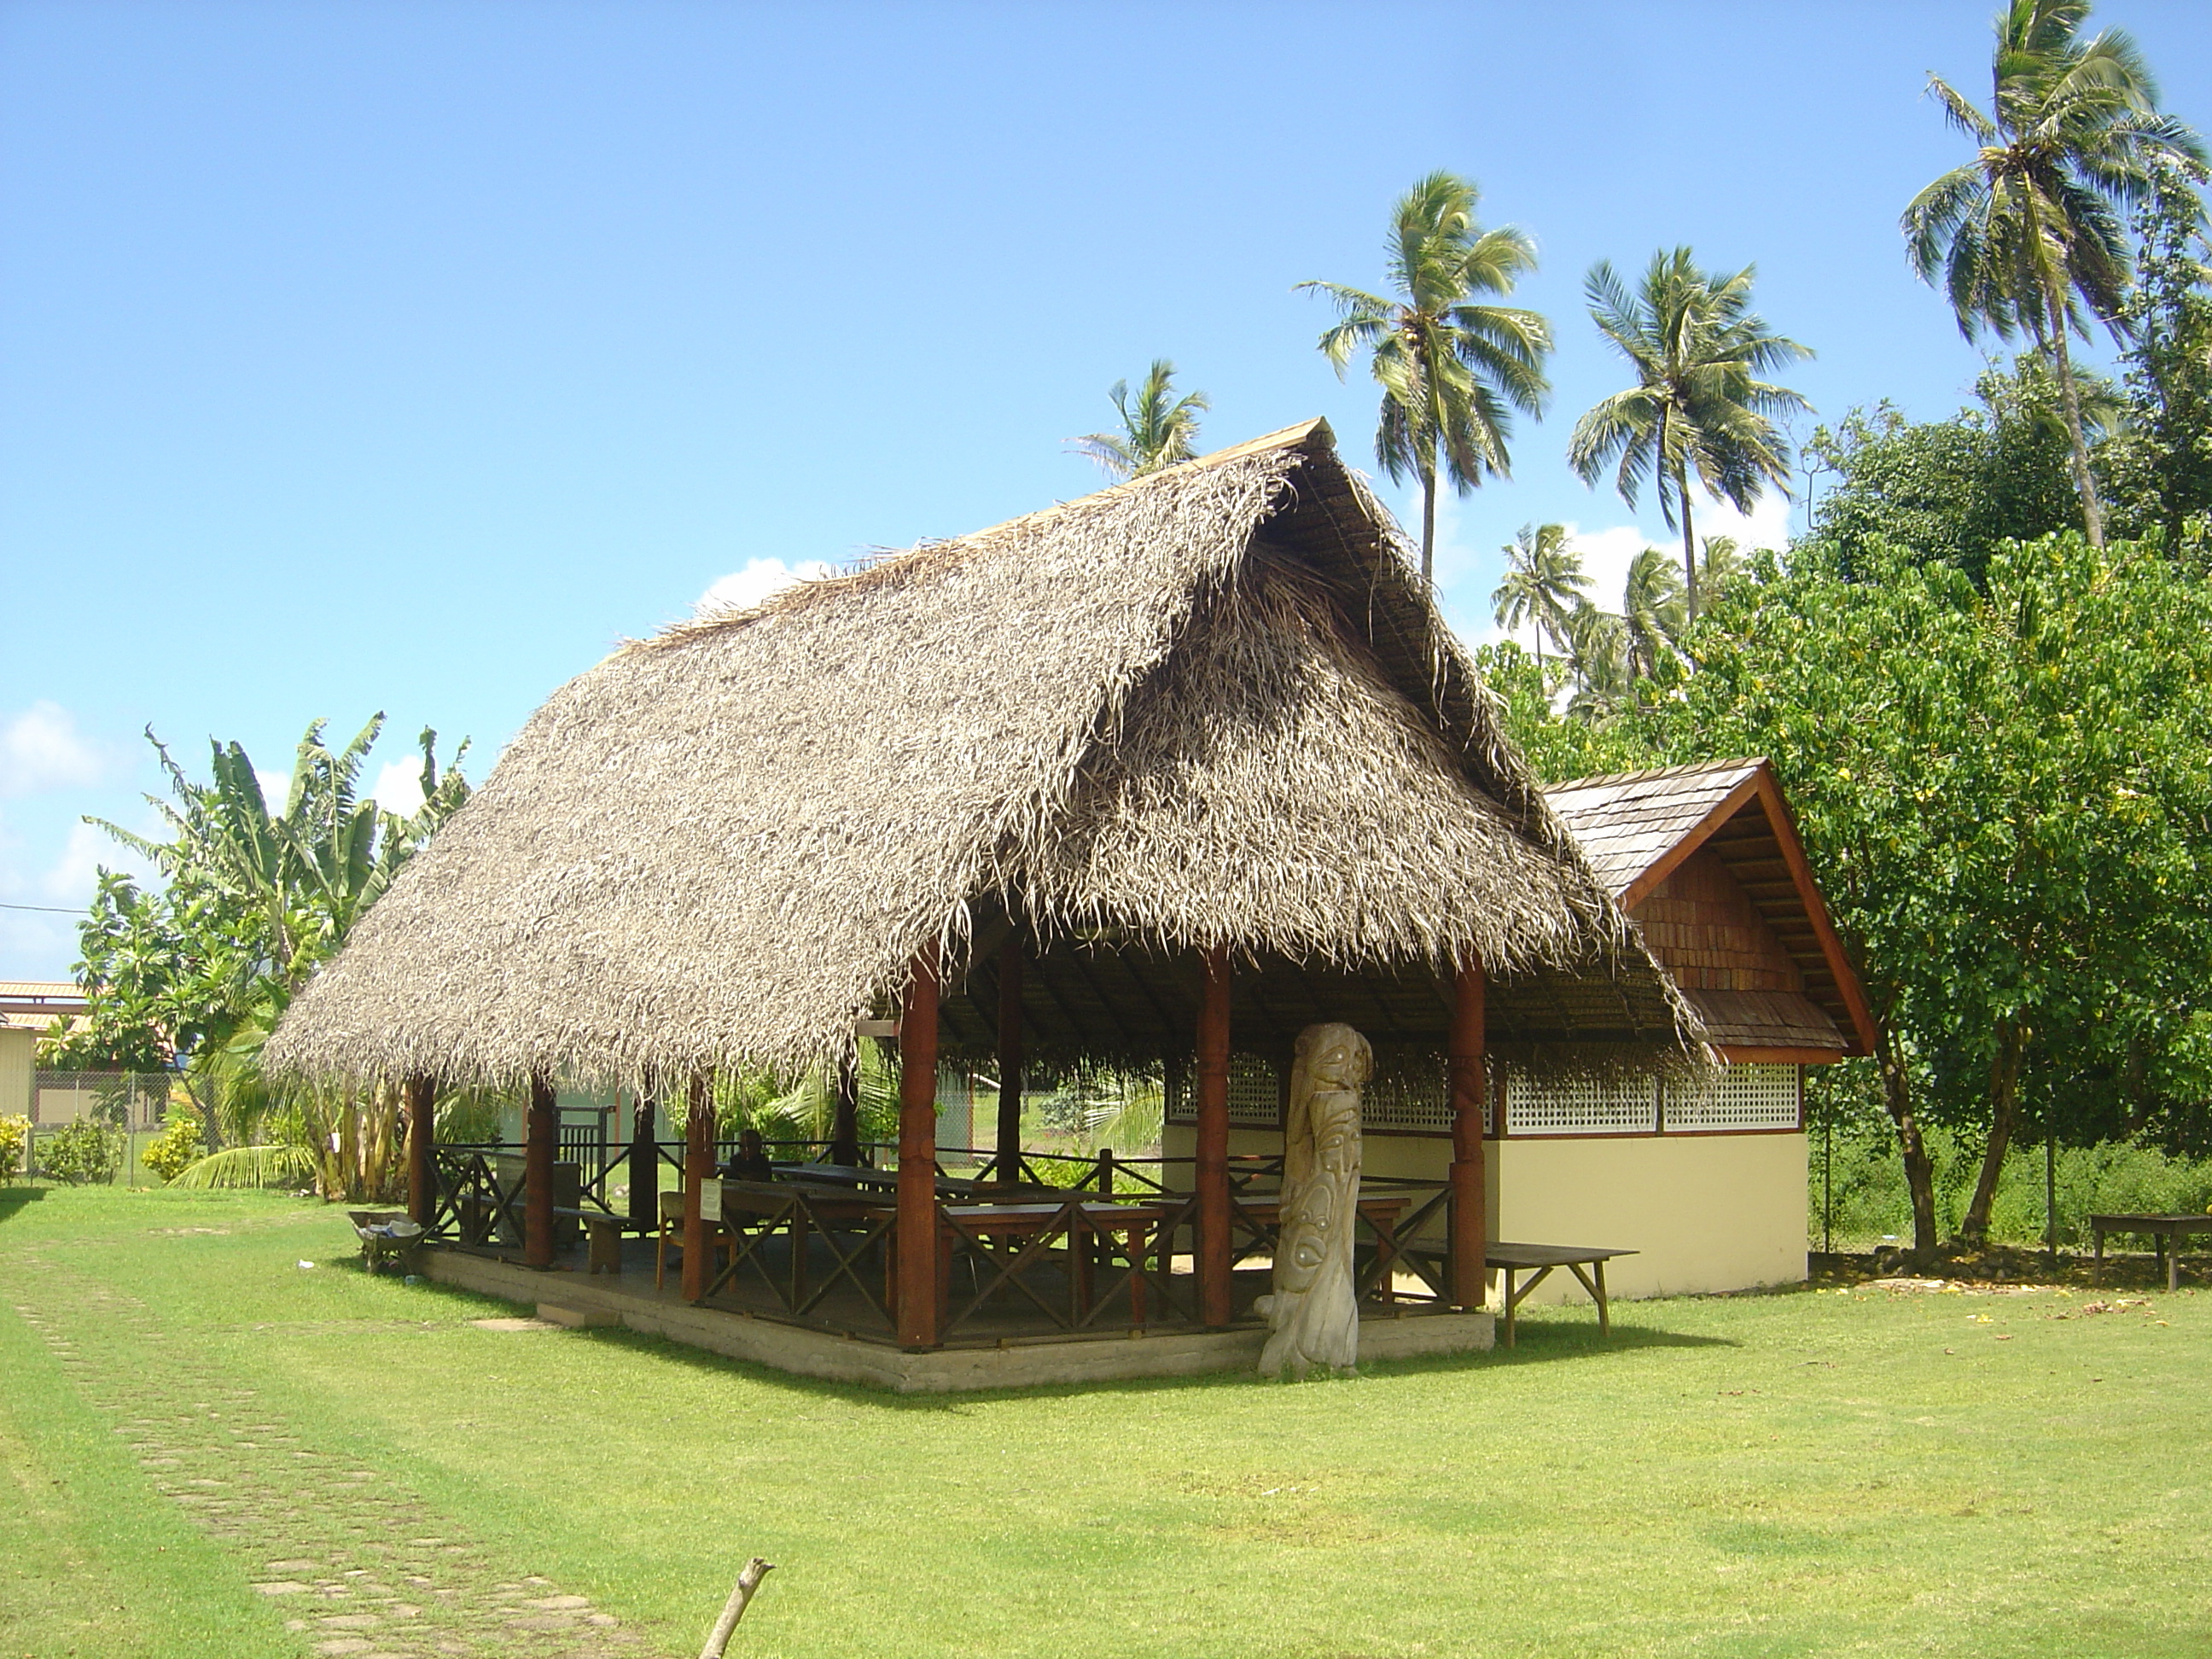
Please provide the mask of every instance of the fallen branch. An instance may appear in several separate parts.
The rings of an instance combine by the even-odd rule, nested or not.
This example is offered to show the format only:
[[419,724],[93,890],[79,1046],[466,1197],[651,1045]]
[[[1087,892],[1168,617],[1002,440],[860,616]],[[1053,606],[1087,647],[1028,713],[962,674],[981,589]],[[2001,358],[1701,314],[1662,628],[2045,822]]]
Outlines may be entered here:
[[768,1572],[774,1570],[774,1564],[757,1556],[749,1560],[739,1575],[731,1594],[701,1653],[700,1659],[723,1659],[726,1647],[757,1589]]

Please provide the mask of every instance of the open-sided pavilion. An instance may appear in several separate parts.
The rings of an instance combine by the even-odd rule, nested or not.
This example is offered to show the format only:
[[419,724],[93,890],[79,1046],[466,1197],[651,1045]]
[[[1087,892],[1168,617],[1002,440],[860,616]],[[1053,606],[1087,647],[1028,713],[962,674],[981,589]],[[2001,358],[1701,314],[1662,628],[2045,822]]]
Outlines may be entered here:
[[[556,1192],[558,1089],[622,1091],[634,1101],[630,1190],[656,1192],[655,1113],[684,1115],[683,1298],[911,1352],[1130,1329],[1218,1333],[1246,1325],[1273,1212],[1265,1159],[1231,1166],[1231,1092],[1281,1088],[1294,1035],[1313,1020],[1347,1020],[1375,1044],[1377,1090],[1430,1097],[1451,1122],[1451,1162],[1432,1194],[1376,1194],[1363,1283],[1401,1315],[1393,1278],[1414,1272],[1433,1310],[1476,1309],[1485,1298],[1483,1131],[1492,1062],[1504,1055],[1522,1073],[1606,1073],[1702,1064],[1703,1030],[1553,813],[1409,562],[1396,528],[1316,421],[956,540],[935,544],[629,645],[554,694],[488,779],[296,1001],[268,1048],[271,1066],[301,1079],[406,1090],[416,1216],[458,1246],[507,1217],[529,1267],[555,1267],[567,1210],[606,1209],[604,1187]],[[710,1079],[733,1067],[850,1066],[858,1041],[895,1034],[902,1085],[896,1160],[860,1147],[847,1086],[831,1137],[760,1180],[723,1182],[716,1250]],[[1019,1144],[1024,1075],[1086,1067],[1149,1071],[1195,1111],[1193,1153],[1084,1193],[1042,1190]],[[487,1157],[434,1146],[434,1101],[456,1086],[527,1092],[520,1180],[502,1188]],[[939,1064],[964,1056],[996,1075],[998,1135],[969,1178],[934,1143]],[[1443,1235],[1428,1265],[1399,1249],[1416,1231]]]

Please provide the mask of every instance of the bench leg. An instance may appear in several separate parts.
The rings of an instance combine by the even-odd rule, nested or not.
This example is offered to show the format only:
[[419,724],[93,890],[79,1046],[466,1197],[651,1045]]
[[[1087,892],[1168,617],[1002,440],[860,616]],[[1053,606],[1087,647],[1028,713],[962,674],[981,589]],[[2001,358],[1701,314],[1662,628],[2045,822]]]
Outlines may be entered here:
[[1510,1267],[1503,1268],[1504,1292],[1504,1305],[1505,1332],[1504,1345],[1510,1349],[1515,1346],[1515,1315],[1517,1304],[1515,1293],[1515,1270]]
[[2167,1241],[2168,1246],[2166,1257],[2167,1285],[2168,1293],[2178,1292],[2179,1246],[2183,1237],[2177,1232]]
[[2093,1268],[2093,1287],[2100,1285],[2102,1267],[2104,1257],[2105,1233],[2101,1227],[2094,1228],[2094,1256]]

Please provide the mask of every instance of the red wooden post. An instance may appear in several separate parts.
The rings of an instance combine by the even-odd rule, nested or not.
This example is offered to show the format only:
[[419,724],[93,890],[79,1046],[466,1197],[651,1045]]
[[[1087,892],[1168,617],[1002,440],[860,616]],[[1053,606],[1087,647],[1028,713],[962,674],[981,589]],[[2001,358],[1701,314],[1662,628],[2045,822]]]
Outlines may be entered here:
[[434,1082],[428,1078],[418,1076],[408,1079],[404,1089],[408,1116],[406,1152],[409,1178],[409,1213],[412,1220],[427,1229],[434,1223],[437,1197],[434,1139]]
[[1204,991],[1197,1035],[1197,1090],[1195,1141],[1195,1180],[1199,1200],[1196,1273],[1202,1322],[1212,1328],[1227,1325],[1231,1315],[1231,1202],[1228,1181],[1227,1088],[1230,1048],[1231,963],[1226,948],[1214,948],[1203,953]]
[[1479,1308],[1486,1297],[1487,1277],[1486,1250],[1487,1229],[1484,1127],[1486,1072],[1485,1061],[1486,977],[1480,963],[1459,969],[1455,975],[1453,1014],[1449,1039],[1449,1066],[1453,1115],[1453,1141],[1449,1216],[1451,1300],[1462,1308]]
[[652,1088],[641,1085],[637,1091],[634,1104],[633,1127],[629,1159],[629,1208],[633,1225],[647,1233],[659,1230],[659,1162],[656,1139],[657,1099]]
[[1000,1080],[994,1172],[999,1179],[1010,1182],[1021,1179],[1024,1066],[1022,987],[1024,967],[1018,937],[1011,934],[1000,948],[998,1054]]
[[684,1170],[684,1240],[681,1268],[681,1291],[685,1301],[697,1301],[705,1296],[708,1280],[710,1231],[702,1211],[702,1183],[712,1174],[714,1114],[708,1074],[702,1071],[693,1073],[690,1083]]
[[902,1347],[933,1347],[939,1340],[939,1232],[936,1191],[935,1140],[939,997],[938,966],[933,948],[917,954],[902,1016],[899,1042],[901,1070],[899,1144],[896,1194],[897,1335]]
[[532,1079],[526,1116],[525,1147],[525,1260],[527,1266],[540,1269],[552,1267],[555,1252],[553,1171],[557,1144],[557,1115],[555,1091],[544,1078]]

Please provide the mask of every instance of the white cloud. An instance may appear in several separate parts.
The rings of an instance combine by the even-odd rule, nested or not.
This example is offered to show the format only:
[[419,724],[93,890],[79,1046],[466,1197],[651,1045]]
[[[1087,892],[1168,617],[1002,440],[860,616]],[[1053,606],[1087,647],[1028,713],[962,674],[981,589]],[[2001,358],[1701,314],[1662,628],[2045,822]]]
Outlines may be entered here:
[[112,869],[135,866],[141,861],[105,832],[81,821],[70,826],[61,856],[39,878],[39,889],[48,903],[75,906],[88,903],[94,890],[98,869],[103,865]]
[[292,779],[291,774],[255,769],[255,775],[262,793],[265,807],[272,816],[281,814],[285,809],[289,799]]
[[394,761],[385,763],[368,793],[386,811],[404,817],[410,817],[421,808],[424,799],[421,786],[421,761]]
[[108,746],[78,732],[74,715],[59,705],[43,698],[0,727],[0,796],[23,796],[60,788],[91,787],[103,781],[114,768],[117,757]]
[[694,616],[703,617],[727,611],[747,610],[762,603],[776,592],[801,581],[820,580],[831,574],[830,567],[823,561],[802,561],[793,566],[775,558],[753,558],[740,571],[721,576],[707,588],[694,605]]

